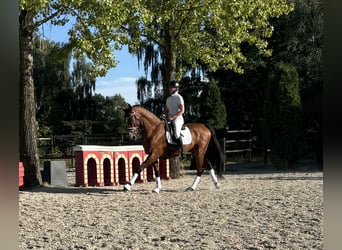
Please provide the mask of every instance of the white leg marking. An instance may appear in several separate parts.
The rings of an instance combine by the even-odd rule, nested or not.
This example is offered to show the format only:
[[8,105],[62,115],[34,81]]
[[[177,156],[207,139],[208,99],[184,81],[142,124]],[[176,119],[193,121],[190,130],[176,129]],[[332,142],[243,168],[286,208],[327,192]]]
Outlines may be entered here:
[[161,189],[161,179],[162,178],[158,177],[156,179],[157,188]]
[[131,185],[133,185],[138,177],[138,174],[136,173],[135,172],[131,180],[130,181]]
[[131,191],[131,185],[128,183],[124,185],[124,190],[129,191]]
[[217,186],[218,181],[216,176],[215,173],[214,169],[210,169],[210,173],[213,183],[214,181],[215,186]]
[[138,174],[136,173],[135,172],[132,178],[129,182],[130,183],[125,184],[124,186],[124,190],[131,191],[131,187],[133,186],[135,182],[138,177]]
[[156,186],[153,191],[153,192],[158,193],[160,192],[161,188],[161,181],[160,177],[157,177],[156,180]]
[[201,178],[200,176],[196,176],[196,177],[191,187],[192,190],[195,190]]

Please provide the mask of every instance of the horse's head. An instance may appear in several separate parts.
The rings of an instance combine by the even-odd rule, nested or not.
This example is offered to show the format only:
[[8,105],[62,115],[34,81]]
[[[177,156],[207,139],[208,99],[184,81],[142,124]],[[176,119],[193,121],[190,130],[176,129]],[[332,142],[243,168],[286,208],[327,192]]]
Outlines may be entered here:
[[139,119],[135,111],[131,105],[129,104],[128,103],[128,108],[124,109],[126,123],[128,127],[129,137],[134,140],[137,139],[137,135],[140,130],[143,129],[143,125],[142,123]]

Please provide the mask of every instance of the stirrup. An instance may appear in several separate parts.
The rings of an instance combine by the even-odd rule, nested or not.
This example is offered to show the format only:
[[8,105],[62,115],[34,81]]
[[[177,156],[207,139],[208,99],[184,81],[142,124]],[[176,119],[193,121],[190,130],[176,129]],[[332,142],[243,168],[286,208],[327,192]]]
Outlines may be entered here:
[[185,159],[186,158],[185,153],[182,149],[180,149],[180,153],[181,159]]

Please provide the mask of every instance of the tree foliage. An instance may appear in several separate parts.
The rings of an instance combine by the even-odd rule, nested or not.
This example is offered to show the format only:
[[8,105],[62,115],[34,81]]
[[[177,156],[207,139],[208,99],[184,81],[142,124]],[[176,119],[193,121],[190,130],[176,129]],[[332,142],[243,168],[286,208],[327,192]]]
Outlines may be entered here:
[[278,63],[275,67],[273,72],[270,73],[268,81],[265,104],[264,114],[265,136],[267,142],[267,146],[271,149],[271,153],[276,164],[282,167],[286,168],[293,165],[302,155],[304,148],[304,139],[302,126],[303,122],[302,110],[299,89],[299,80],[296,68],[291,65],[283,63]]
[[93,76],[103,76],[112,67],[116,65],[113,49],[119,49],[121,42],[128,42],[118,30],[122,22],[122,18],[126,19],[125,13],[128,14],[128,7],[123,1],[90,1],[73,1],[59,0],[55,1],[39,0],[35,1],[19,0],[19,38],[20,60],[20,90],[19,117],[20,161],[24,162],[25,176],[24,182],[26,186],[33,186],[41,184],[40,168],[37,144],[37,130],[34,81],[33,80],[33,35],[35,31],[40,25],[50,22],[54,25],[65,25],[71,17],[76,21],[69,32],[70,37],[70,41],[64,48],[65,53],[73,51],[77,58],[79,58],[85,55],[94,65]]
[[99,94],[94,94],[96,86],[91,73],[92,65],[86,62],[84,57],[74,61],[72,70],[69,69],[70,61],[70,56],[65,58],[57,58],[53,60],[48,60],[63,50],[62,45],[56,43],[41,39],[37,36],[35,40],[34,56],[35,60],[34,77],[35,87],[36,93],[37,119],[39,126],[39,136],[46,136],[77,133],[81,135],[87,135],[97,133],[105,133],[109,134],[122,133],[125,131],[123,114],[122,110],[126,105],[124,98],[119,95],[115,95],[111,97],[105,97]]
[[94,118],[92,116],[93,112],[92,111],[94,107],[94,102],[92,99],[93,93],[95,90],[95,86],[96,80],[92,77],[93,73],[93,67],[91,63],[87,62],[85,58],[83,57],[76,60],[73,64],[73,70],[71,74],[71,84],[73,89],[74,95],[74,102],[77,102],[80,109],[73,117],[75,119],[86,119],[90,120]]
[[293,12],[286,16],[282,16],[278,19],[272,21],[276,31],[269,41],[273,51],[272,56],[273,61],[279,62],[282,61],[292,64],[297,68],[300,84],[300,89],[314,85],[321,82],[323,78],[322,74],[323,36],[323,0],[308,0],[304,1],[298,0],[294,1],[295,7]]
[[117,64],[113,51],[121,48],[122,44],[128,44],[131,52],[136,53],[139,47],[143,47],[147,45],[158,46],[160,53],[157,58],[161,58],[161,73],[164,83],[174,79],[179,79],[184,71],[182,62],[195,67],[200,61],[214,71],[220,67],[242,72],[241,63],[245,62],[246,58],[241,51],[240,44],[246,42],[256,47],[259,53],[269,55],[266,38],[272,34],[273,29],[269,22],[269,18],[289,13],[292,9],[292,5],[285,0],[277,1],[273,0],[233,1],[201,1],[197,0],[181,1],[176,0],[164,1],[148,1],[136,0],[124,1],[114,0],[92,1],[58,0],[54,1],[40,0],[34,1],[20,0],[19,5],[20,74],[20,153],[20,157],[24,164],[26,176],[36,175],[36,180],[32,181],[32,186],[39,181],[39,157],[37,157],[36,134],[35,105],[33,74],[33,49],[32,44],[33,32],[41,25],[49,22],[54,25],[64,25],[73,19],[73,25],[69,32],[69,43],[64,46],[65,53],[72,51],[76,58],[86,57],[93,64],[92,77],[104,76],[108,70]]
[[273,54],[269,57],[260,56],[254,47],[244,43],[241,48],[247,58],[247,62],[243,64],[244,70],[244,74],[235,73],[231,70],[220,69],[215,72],[208,71],[208,75],[217,81],[222,94],[228,114],[227,120],[230,128],[235,129],[247,129],[251,128],[256,139],[253,144],[253,153],[262,152],[263,144],[263,122],[265,94],[269,72],[274,70],[274,65],[281,61],[293,65],[297,69],[299,81],[299,86],[300,90],[323,82],[322,67],[323,31],[323,17],[322,0],[310,0],[306,1],[294,0],[294,10],[287,15],[283,15],[279,18],[271,19],[271,23],[274,27],[274,31],[271,37],[267,39],[270,48]]
[[185,104],[185,110],[184,117],[186,122],[199,122],[200,112],[200,95],[203,89],[203,83],[200,76],[194,72],[192,72],[191,76],[188,76],[181,79],[180,84],[180,92],[182,95],[186,103]]
[[72,24],[71,28],[68,33],[69,35],[69,42],[64,48],[70,51],[74,51],[75,57],[81,57],[86,56],[92,63],[94,67],[93,76],[104,76],[110,68],[115,67],[117,63],[113,51],[121,48],[122,44],[127,43],[128,39],[119,29],[129,13],[129,8],[131,3],[116,0],[96,1],[89,0],[85,1],[72,1],[62,0],[52,1],[42,0],[32,1],[20,0],[20,11],[28,13],[32,19],[29,24],[32,30],[37,29],[41,24],[50,23],[53,25],[62,26],[67,23]]
[[40,127],[46,124],[57,124],[60,120],[64,120],[68,119],[69,112],[72,98],[72,91],[70,83],[69,65],[70,63],[70,55],[61,56],[60,53],[62,49],[62,44],[47,41],[42,39],[37,35],[34,40],[34,65],[33,78],[35,87],[36,107],[36,117]]
[[203,123],[207,123],[214,127],[216,130],[222,129],[226,127],[226,110],[223,102],[222,101],[220,91],[217,85],[214,81],[210,81],[210,82],[204,85],[200,97],[200,115],[201,113],[200,119]]
[[[256,47],[259,53],[266,55],[270,54],[266,39],[271,36],[273,29],[269,22],[270,18],[289,13],[294,7],[285,0],[281,1],[268,0],[264,1],[203,1],[195,0],[185,1],[172,0],[168,1],[137,1],[138,9],[131,9],[131,17],[125,26],[131,38],[129,46],[131,52],[137,52],[140,59],[145,55],[144,68],[152,67],[152,76],[161,76],[164,83],[164,90],[166,83],[173,79],[179,80],[185,71],[187,67],[195,68],[202,64],[206,65],[210,70],[215,71],[219,68],[231,69],[237,72],[244,72],[241,64],[247,60],[240,47],[241,43],[247,43]],[[155,73],[155,69],[159,69],[160,74]]]

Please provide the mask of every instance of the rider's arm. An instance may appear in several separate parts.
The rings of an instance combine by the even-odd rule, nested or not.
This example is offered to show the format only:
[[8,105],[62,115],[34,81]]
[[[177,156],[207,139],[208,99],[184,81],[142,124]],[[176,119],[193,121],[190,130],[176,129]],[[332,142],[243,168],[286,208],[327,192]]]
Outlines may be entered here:
[[169,111],[167,107],[166,106],[162,115],[164,117],[168,117]]
[[179,116],[183,115],[184,113],[185,107],[184,109],[184,104],[180,104],[178,105],[179,111],[171,117],[170,116],[170,120],[172,120],[178,117]]

